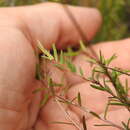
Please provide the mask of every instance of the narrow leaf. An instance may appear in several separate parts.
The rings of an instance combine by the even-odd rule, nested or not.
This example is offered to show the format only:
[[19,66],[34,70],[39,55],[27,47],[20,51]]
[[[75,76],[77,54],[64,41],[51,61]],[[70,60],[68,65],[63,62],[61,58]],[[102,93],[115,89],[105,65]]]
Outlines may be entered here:
[[121,103],[115,102],[111,103],[109,103],[109,105],[113,105],[122,106],[128,106],[128,104]]
[[60,100],[58,100],[59,102],[64,103],[69,105],[72,104],[72,101]]
[[89,113],[91,114],[95,117],[99,119],[100,119],[100,116],[96,113],[92,111]]
[[53,82],[52,78],[48,78],[48,84],[50,89],[53,96],[55,95],[55,92]]
[[78,103],[81,107],[82,105],[81,100],[81,96],[79,91],[78,93],[78,97],[77,95],[78,101]]
[[81,67],[79,67],[80,76],[84,76],[84,73]]
[[78,51],[72,52],[74,51],[70,52],[67,52],[63,54],[68,57],[73,57],[78,55],[80,53]]
[[51,60],[53,59],[49,59],[51,58],[44,55],[41,55],[41,57],[44,59]]
[[126,78],[125,83],[125,90],[127,97],[128,95],[129,88],[128,85],[128,80]]
[[38,43],[38,47],[42,52],[43,54],[47,56],[49,60],[53,60],[54,58],[50,53],[48,50],[46,50],[40,42],[39,40]]
[[45,94],[43,99],[40,104],[41,107],[43,107],[47,102],[49,98],[49,95],[47,94]]
[[114,53],[110,58],[106,60],[106,65],[109,65],[113,60],[117,58],[117,57]]
[[91,84],[90,86],[93,88],[103,91],[107,91],[107,89],[100,86]]
[[52,47],[54,55],[54,58],[57,63],[58,61],[58,55],[57,50],[55,44],[53,44]]
[[88,57],[87,62],[88,62],[92,64],[97,64],[97,61],[95,59],[89,58]]
[[64,125],[62,124],[69,125],[75,125],[73,123],[65,122],[63,122],[55,121],[50,123],[54,124],[58,124],[61,125],[59,124]]
[[101,49],[99,52],[99,59],[102,64],[105,64],[105,59],[103,55],[102,54]]
[[108,102],[105,109],[104,115],[104,119],[108,118],[107,117],[108,109],[109,109],[109,105],[110,101],[108,101]]
[[126,124],[122,121],[123,122],[121,122],[125,129],[128,130],[128,128]]
[[35,78],[38,80],[41,80],[42,78],[41,70],[40,66],[41,65],[37,63],[36,66]]
[[111,124],[95,124],[94,126],[102,127],[103,126],[114,126]]
[[[130,122],[130,118],[129,118],[127,123],[127,127],[129,128]],[[128,130],[129,130],[130,129],[128,129]]]
[[68,67],[71,71],[72,72],[76,73],[75,72],[77,71],[75,66],[72,62],[71,64],[71,61],[67,61],[67,65]]
[[60,56],[60,64],[64,64],[65,60],[64,62],[64,55],[62,50],[61,49]]
[[33,93],[42,92],[40,91],[44,90],[43,86],[42,88],[38,88],[33,91]]
[[80,44],[81,50],[86,51],[86,47],[83,42],[84,41],[80,40]]
[[83,129],[86,130],[87,130],[87,128],[85,116],[83,116],[82,119]]
[[64,67],[62,65],[58,64],[53,64],[54,66],[61,70],[64,70]]

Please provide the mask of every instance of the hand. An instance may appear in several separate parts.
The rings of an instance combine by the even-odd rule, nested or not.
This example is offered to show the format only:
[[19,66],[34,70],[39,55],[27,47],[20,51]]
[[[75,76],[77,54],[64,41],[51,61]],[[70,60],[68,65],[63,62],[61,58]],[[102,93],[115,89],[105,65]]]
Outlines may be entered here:
[[[79,91],[80,92],[82,99],[82,105],[90,110],[92,110],[102,116],[104,113],[108,98],[110,95],[107,94],[94,89],[90,87],[90,83],[89,82],[85,82],[78,77],[69,73],[66,76],[66,80],[64,81],[67,85],[71,85],[71,87],[66,95],[66,99],[70,100],[74,99],[77,95]],[[125,39],[127,40],[122,40],[113,42],[113,41],[109,42],[101,43],[94,45],[93,44],[93,48],[98,55],[100,50],[101,50],[106,59],[115,54],[118,56],[117,59],[112,62],[111,66],[116,67],[117,67],[128,70],[130,69],[129,64],[129,59],[130,61],[129,54],[130,47],[129,45],[130,39]],[[44,116],[47,117],[47,122],[59,121],[60,122],[66,122],[69,120],[66,120],[66,116],[56,103],[55,104],[52,98],[47,104],[41,111]],[[118,107],[117,106],[113,107],[110,107],[109,110],[108,115],[110,115],[106,118],[119,126],[122,126],[121,121],[127,122],[129,118],[129,113],[126,109],[122,109],[122,107]],[[80,67],[83,69],[84,73],[87,77],[89,77],[92,69],[89,64],[89,63],[86,62],[86,56],[82,54],[80,54],[80,55],[74,58],[73,63],[78,67],[76,68]],[[95,118],[88,114],[87,113],[87,118],[86,122],[88,129],[89,130],[100,130],[98,129],[105,130],[118,130],[118,128],[108,126],[106,127],[97,127],[93,125],[96,124],[102,124],[106,123],[101,121],[100,120]],[[86,115],[86,113],[81,110],[80,109],[73,106],[69,106],[69,109],[65,104],[64,109],[68,111],[74,120],[74,121],[79,122],[81,121],[83,115]],[[65,74],[50,65],[48,67],[52,76],[53,80],[60,83],[62,82],[63,77]],[[59,130],[66,129],[75,130],[75,127],[71,126],[63,125],[56,125],[49,123],[48,124],[49,128],[52,130]],[[127,78],[129,83],[129,78],[123,75],[121,78],[122,82],[124,82],[126,77]],[[56,109],[51,109],[54,108]]]
[[[0,90],[0,130],[40,130],[49,129],[47,123],[49,119],[48,118],[50,112],[48,110],[48,116],[41,113],[42,109],[40,110],[39,104],[43,96],[40,93],[36,94],[32,94],[32,91],[36,89],[40,84],[35,78],[35,72],[36,58],[34,52],[34,48],[37,44],[37,40],[39,40],[43,43],[45,47],[49,49],[52,43],[56,43],[57,48],[62,48],[66,46],[71,43],[76,44],[79,42],[80,38],[73,24],[60,4],[44,3],[46,4],[41,4],[33,6],[23,7],[1,8],[0,11],[0,35],[1,33],[0,40],[0,55],[1,59],[0,66],[0,85],[1,83]],[[92,39],[95,34],[101,23],[101,18],[99,12],[95,9],[89,9],[77,7],[70,7],[69,7],[76,19],[83,29],[84,33],[88,35],[88,39]],[[57,108],[51,108],[54,110]]]
[[[90,82],[86,82],[77,76],[72,74],[73,73],[64,73],[58,70],[57,69],[50,65],[49,67],[52,78],[55,82],[61,83],[62,80],[64,75],[66,76],[66,80],[64,82],[71,87],[67,93],[65,97],[65,99],[69,100],[70,101],[75,98],[78,94],[79,91],[81,96],[82,102],[82,106],[97,113],[101,116],[105,115],[104,114],[104,112],[108,99],[109,96],[110,98],[110,95],[104,92],[99,91],[90,87]],[[101,49],[103,55],[107,58],[108,58],[114,54],[118,55],[117,59],[112,62],[111,66],[121,68],[128,70],[130,69],[129,64],[130,56],[129,58],[129,54],[130,46],[129,45],[130,39],[124,39],[126,40],[122,40],[113,42],[113,41],[109,42],[101,43],[94,45],[93,46],[94,51],[98,54]],[[100,127],[100,130],[119,130],[118,128],[112,127],[111,126],[101,127],[94,126],[94,124],[106,124],[105,122],[101,121],[93,116],[72,105],[68,107],[65,104],[64,109],[66,110],[70,113],[71,117],[74,121],[79,123],[84,115],[86,115],[86,122],[88,130],[99,130]],[[63,112],[56,103],[55,103],[52,98],[42,110],[41,113],[47,117],[47,122],[52,122],[57,121],[62,122],[67,122],[65,114]],[[111,121],[119,126],[122,126],[121,121],[127,122],[128,120],[130,115],[128,111],[125,108],[121,107],[114,106],[109,108],[107,119]],[[83,54],[81,54],[74,58],[73,63],[77,68],[81,67],[84,72],[85,77],[89,77],[91,73],[92,68],[88,62],[86,62],[86,56]],[[57,124],[57,125],[48,124],[51,130],[60,130],[65,129],[76,130],[76,128],[72,126],[62,125]],[[129,80],[128,76],[122,76],[120,81],[124,82],[126,78]],[[58,74],[58,78],[56,78],[57,76]],[[51,109],[54,108],[56,109]]]
[[[72,100],[73,98],[77,96],[78,92],[80,92],[82,101],[82,105],[91,110],[97,113],[101,116],[103,116],[108,99],[109,96],[110,98],[110,95],[104,92],[99,91],[94,89],[90,87],[90,83],[89,82],[85,82],[78,78],[78,77],[71,74],[68,74],[67,76],[67,80],[70,85],[71,83],[71,87],[69,90],[66,97],[68,100]],[[119,57],[112,62],[111,66],[121,68],[128,70],[130,69],[129,64],[130,57],[129,56],[130,44],[129,46],[130,39],[125,39],[127,40],[122,40],[114,42],[113,41],[111,42],[102,43],[94,45],[93,48],[98,55],[100,50],[105,57],[106,58],[108,58],[114,54],[115,54]],[[84,114],[87,118],[86,122],[88,129],[89,130],[114,130],[120,130],[117,128],[108,126],[104,127],[98,127],[93,125],[96,124],[106,124],[106,123],[96,118],[91,115],[87,114],[81,110],[71,105],[70,110],[73,112],[77,115],[80,120]],[[119,126],[122,126],[121,122],[123,121],[126,122],[128,121],[130,115],[128,111],[125,108],[121,107],[113,106],[115,107],[110,107],[109,110],[108,114],[107,119],[111,121]],[[81,54],[75,58],[73,62],[77,67],[77,68],[81,67],[83,70],[86,77],[90,77],[92,68],[91,68],[90,64],[86,62],[86,56],[83,54]],[[127,77],[128,80],[128,84],[129,82],[129,77],[124,75],[120,77],[122,82],[123,83]]]
[[[32,94],[32,91],[36,89],[41,84],[35,78],[35,70],[36,58],[34,54],[34,48],[37,44],[36,40],[40,40],[46,48],[50,49],[52,43],[56,43],[57,48],[64,48],[70,44],[75,45],[79,42],[80,38],[73,24],[64,11],[61,5],[57,4],[46,3],[40,5],[24,7],[6,8],[0,8],[0,19],[1,17],[0,26],[1,30],[0,45],[1,43],[0,50],[1,48],[0,55],[1,59],[0,66],[0,73],[1,71],[0,80],[1,85],[0,88],[0,130],[42,130],[46,129],[53,130],[65,130],[63,129],[75,130],[75,127],[71,126],[63,125],[53,125],[49,123],[52,121],[65,121],[66,119],[64,115],[56,104],[50,99],[44,108],[40,109],[39,104],[42,98],[42,93]],[[69,6],[70,9],[86,35],[90,41],[98,29],[101,23],[101,18],[99,13],[97,10],[88,8],[71,7]],[[93,98],[98,100],[92,100],[92,95],[87,95],[90,93],[87,91],[93,92],[89,89],[85,91],[81,90],[81,89],[80,84],[74,84],[75,78],[72,79],[69,74],[66,78],[73,80],[69,80],[74,86],[70,91],[67,96],[68,98],[72,98],[78,89],[80,89],[79,91],[84,92],[83,98],[87,104],[83,104],[87,107],[91,103],[93,102],[94,104],[100,102],[101,105],[96,109],[97,112],[102,113],[102,107],[105,101],[100,101],[102,94],[96,93]],[[116,49],[120,45],[117,52],[121,55],[122,46],[128,50],[129,45],[128,44],[129,40],[121,41],[119,45],[114,44]],[[70,108],[69,111],[73,115],[78,121],[81,115],[78,113],[76,109]],[[129,62],[128,52],[126,50],[125,53],[121,59],[127,57],[124,61],[128,67]],[[88,125],[96,120],[90,117],[88,121]],[[83,63],[84,60],[77,57],[74,62],[78,65],[77,61],[82,60]],[[102,46],[103,50],[105,50],[105,46],[103,44],[95,46],[95,48]],[[87,102],[86,98],[91,98],[91,102]],[[86,86],[87,83],[82,83],[82,86]],[[111,49],[110,43],[106,45]],[[90,127],[91,130],[96,129],[91,127]],[[113,53],[117,51],[113,49]],[[124,114],[120,117],[124,117],[125,113]],[[58,73],[62,75],[61,71]],[[84,67],[85,63],[81,66]],[[117,63],[120,63],[119,59]],[[74,93],[70,92],[74,90]],[[121,110],[117,110],[116,113]],[[122,41],[124,44],[121,45]],[[106,55],[108,53],[105,51]],[[110,51],[107,52],[110,54]]]

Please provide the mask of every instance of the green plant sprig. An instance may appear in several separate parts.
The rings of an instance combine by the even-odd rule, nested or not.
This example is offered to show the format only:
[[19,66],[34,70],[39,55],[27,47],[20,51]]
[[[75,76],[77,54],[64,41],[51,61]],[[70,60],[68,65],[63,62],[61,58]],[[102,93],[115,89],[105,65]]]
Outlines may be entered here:
[[[87,112],[88,112],[94,116],[99,117],[97,118],[107,123],[107,125],[119,128],[121,130],[128,130],[127,127],[129,128],[129,126],[128,126],[124,128],[124,126],[128,125],[130,123],[122,123],[123,127],[117,125],[107,120],[106,115],[107,115],[108,107],[111,105],[119,105],[125,107],[129,110],[130,105],[128,97],[128,83],[126,83],[126,85],[125,90],[119,79],[119,76],[123,74],[130,75],[126,72],[130,72],[128,71],[124,71],[120,69],[115,68],[111,68],[110,69],[109,64],[117,57],[114,55],[108,59],[105,59],[100,52],[99,60],[97,60],[91,57],[89,61],[90,62],[93,64],[97,65],[99,67],[93,67],[95,68],[91,71],[93,72],[91,77],[89,78],[84,77],[83,70],[80,68],[79,70],[81,75],[77,74],[77,69],[74,64],[72,64],[70,59],[71,59],[69,54],[69,64],[68,61],[67,55],[65,56],[63,52],[61,52],[62,56],[61,55],[59,56],[56,50],[56,48],[53,44],[54,57],[50,52],[48,55],[48,52],[44,50],[42,53],[48,57],[46,58],[42,56],[43,60],[45,59],[51,61],[55,61],[55,66],[59,69],[64,72],[71,72],[77,75],[86,81],[88,81],[91,83],[91,87],[92,87],[101,91],[103,91],[108,93],[112,96],[108,98],[108,103],[105,111],[104,118],[102,118],[96,113],[95,112],[86,110],[86,108],[83,108],[81,102],[82,104],[81,96],[79,92],[78,95],[76,99],[78,100],[78,105],[74,105],[71,100],[70,102],[64,100],[64,104],[65,103],[80,107],[80,109],[84,110]],[[52,83],[48,85],[52,87],[51,88],[50,92],[52,93],[51,95],[56,98],[57,96],[53,87],[54,87],[53,82],[50,82]],[[114,88],[115,88],[116,94],[113,92],[108,84],[108,82],[112,83]],[[100,82],[99,78],[102,78],[101,74],[102,75],[104,75],[108,78],[106,79],[103,77],[103,83]],[[85,47],[82,42],[81,46],[80,44],[82,52],[83,51],[85,51]],[[68,66],[62,67],[63,63],[67,65]],[[86,129],[85,123],[84,125],[83,123],[84,129]],[[104,126],[102,125],[97,125],[100,126]],[[83,122],[84,124],[84,119]],[[70,51],[69,52],[70,54]]]

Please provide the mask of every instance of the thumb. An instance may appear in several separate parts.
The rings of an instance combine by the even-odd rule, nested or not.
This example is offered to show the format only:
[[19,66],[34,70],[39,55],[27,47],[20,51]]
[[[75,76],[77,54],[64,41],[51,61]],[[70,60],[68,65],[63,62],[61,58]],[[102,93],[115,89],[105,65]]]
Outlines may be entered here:
[[[30,33],[31,37],[36,40],[40,40],[44,45],[45,47],[49,49],[51,47],[52,43],[56,43],[57,48],[64,48],[69,45],[74,45],[78,44],[80,39],[82,39],[73,22],[68,15],[61,4],[51,3],[45,3],[43,4],[35,5],[27,7],[21,7],[17,8],[17,18],[21,21],[25,23],[26,27],[27,29],[28,27],[28,33]],[[98,10],[97,10],[93,8],[87,8],[79,7],[67,6],[67,7],[80,27],[86,39],[90,40],[92,39],[99,28],[101,24],[101,16]],[[13,11],[16,15],[16,8],[13,8]]]

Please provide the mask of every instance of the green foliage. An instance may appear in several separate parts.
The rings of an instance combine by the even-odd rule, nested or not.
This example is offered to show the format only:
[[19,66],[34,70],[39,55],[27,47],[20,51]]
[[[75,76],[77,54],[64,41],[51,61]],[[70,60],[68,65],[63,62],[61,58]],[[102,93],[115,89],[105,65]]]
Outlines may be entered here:
[[[108,110],[110,106],[116,106],[125,107],[130,113],[130,101],[128,96],[128,92],[129,88],[128,87],[128,83],[127,78],[125,84],[123,84],[120,80],[120,75],[125,75],[130,76],[129,72],[130,72],[129,70],[123,70],[119,68],[113,67],[114,68],[109,67],[112,61],[116,58],[115,54],[111,56],[112,57],[106,59],[100,50],[99,55],[96,60],[96,58],[90,58],[89,62],[94,66],[92,69],[92,74],[90,78],[86,78],[83,73],[83,70],[79,67],[78,69],[72,62],[72,58],[76,55],[65,55],[68,53],[70,54],[74,52],[71,48],[68,48],[67,52],[60,51],[62,52],[58,53],[58,52],[55,46],[56,45],[53,45],[52,50],[52,54],[47,50],[43,47],[41,43],[38,43],[38,47],[42,52],[44,56],[44,58],[42,55],[42,60],[48,60],[49,62],[53,61],[55,67],[56,67],[60,70],[66,73],[67,71],[79,76],[84,80],[90,82],[90,87],[91,87],[98,90],[102,92],[108,93],[110,95],[108,98],[108,102],[105,109],[104,113],[104,117],[99,116],[98,114],[91,110],[85,109],[82,105],[82,100],[80,92],[78,92],[77,96],[71,100],[66,100],[63,95],[63,98],[61,95],[63,94],[57,95],[57,94],[55,90],[55,86],[60,87],[61,93],[65,90],[60,86],[64,86],[64,84],[55,83],[49,76],[49,73],[47,77],[47,81],[46,85],[48,86],[48,90],[42,102],[43,105],[48,101],[49,95],[53,96],[56,100],[57,101],[61,103],[65,103],[68,105],[73,105],[90,114],[102,121],[106,123],[107,124],[99,124],[95,126],[110,126],[115,127],[121,130],[129,130],[129,121],[130,123],[129,119],[127,123],[122,121],[122,126],[119,125],[107,120]],[[79,53],[83,51],[84,53],[86,50],[86,48],[82,42],[80,42],[80,44]],[[85,120],[85,116],[83,116],[82,121],[82,125],[84,130],[88,129],[87,128],[86,122]],[[81,130],[77,124],[72,119],[71,123],[80,130]],[[38,89],[33,92],[35,93],[43,90],[39,87]],[[63,122],[59,122],[59,124],[67,124],[69,123]],[[66,115],[69,116],[67,112],[65,110]],[[111,89],[112,86],[115,89]],[[73,102],[77,102],[76,104]],[[62,107],[61,105],[60,103],[60,107]],[[68,118],[71,119],[70,117]]]
[[[113,68],[109,67],[110,63],[116,58],[116,55],[112,55],[110,58],[106,59],[101,52],[101,50],[98,59],[94,59],[90,57],[89,61],[90,63],[95,65],[95,67],[93,68],[91,77],[89,78],[84,77],[84,75],[83,71],[81,67],[77,68],[72,62],[73,57],[78,55],[81,51],[85,52],[86,48],[82,41],[80,41],[80,49],[74,52],[72,48],[68,48],[66,52],[61,51],[59,55],[58,51],[53,43],[52,50],[53,48],[53,54],[49,51],[44,48],[40,42],[38,42],[38,47],[42,54],[41,58],[50,62],[52,61],[56,64],[53,65],[64,72],[69,71],[77,75],[78,74],[79,76],[78,72],[80,73],[80,77],[85,80],[91,82],[90,86],[95,89],[100,90],[98,91],[109,93],[110,95],[104,114],[104,118],[101,117],[96,113],[92,111],[86,110],[87,109],[82,106],[82,101],[80,93],[78,93],[77,97],[75,98],[71,101],[66,100],[63,98],[60,99],[60,102],[65,103],[68,105],[73,105],[88,113],[105,122],[106,124],[96,125],[99,126],[112,126],[118,128],[122,130],[130,130],[129,126],[130,120],[129,118],[128,122],[122,122],[122,126],[119,126],[108,121],[107,118],[107,114],[109,106],[114,105],[124,107],[130,112],[130,100],[128,96],[128,83],[126,78],[126,82],[125,86],[120,80],[120,76],[124,74],[128,76],[130,76],[129,71],[124,70],[117,68]],[[99,8],[103,16],[103,25],[100,31],[97,36],[94,40],[96,42],[102,41],[115,40],[127,37],[130,35],[130,22],[129,24],[130,17],[129,19],[130,13],[130,1],[128,0],[101,0],[97,2],[93,0],[94,4],[91,0],[86,4]],[[50,96],[57,97],[55,90],[55,87],[59,87],[63,86],[63,84],[55,83],[46,73],[47,77],[42,77],[42,73],[40,65],[40,63],[39,62],[36,66],[36,79],[41,80],[47,85],[46,92],[41,103],[41,106],[44,106],[47,102]],[[4,6],[15,6],[33,4],[38,3],[44,1],[42,0],[1,0],[0,3],[1,7]],[[82,120],[83,130],[87,130],[86,122],[85,120],[85,116],[83,116]],[[80,4],[80,1],[76,0],[73,0],[67,3],[71,4],[76,5]],[[65,122],[56,122],[60,124],[65,124],[74,125],[76,126],[74,122],[72,121],[71,123]],[[39,92],[44,90],[44,88],[37,88],[33,93]],[[51,1],[60,2],[64,2],[66,1],[56,0],[48,0]],[[109,83],[111,83],[115,91],[116,92],[113,92]],[[76,99],[77,103],[77,104],[72,103]],[[65,68],[62,64],[66,65]],[[48,80],[43,79],[41,78],[45,78]]]
[[102,13],[103,19],[103,25],[101,30],[99,34],[97,35],[96,40],[97,41],[102,41],[115,40],[123,38],[128,37],[130,36],[129,27],[129,20],[130,20],[128,16],[129,15],[130,17],[130,1],[128,4],[127,0],[100,0],[103,1],[98,3],[98,7]]

